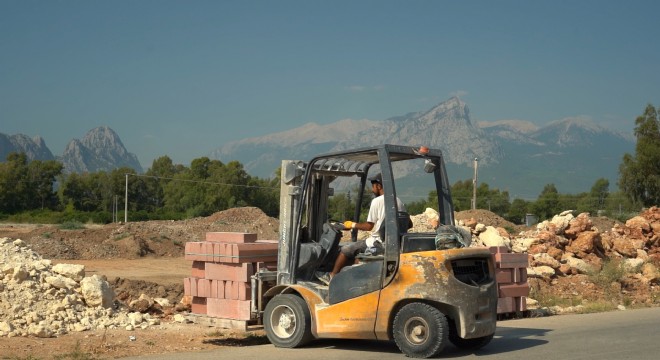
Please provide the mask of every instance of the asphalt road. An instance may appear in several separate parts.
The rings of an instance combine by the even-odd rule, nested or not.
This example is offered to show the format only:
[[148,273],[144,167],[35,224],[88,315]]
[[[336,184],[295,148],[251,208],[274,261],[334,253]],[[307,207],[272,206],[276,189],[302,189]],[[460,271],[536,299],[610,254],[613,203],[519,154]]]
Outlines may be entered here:
[[[450,345],[446,347],[440,358],[529,360],[530,359],[560,359],[564,360],[581,359],[615,360],[624,359],[655,360],[660,358],[660,308],[643,309],[579,315],[568,315],[503,321],[499,322],[496,335],[492,342],[484,348],[476,352],[460,350]],[[268,345],[232,348],[221,348],[211,351],[125,358],[127,359],[202,360],[229,359],[233,360],[272,359],[302,360],[313,359],[345,360],[349,359],[374,360],[400,359],[405,358],[393,343],[368,341],[326,340],[317,340],[304,348],[296,349],[283,349]]]

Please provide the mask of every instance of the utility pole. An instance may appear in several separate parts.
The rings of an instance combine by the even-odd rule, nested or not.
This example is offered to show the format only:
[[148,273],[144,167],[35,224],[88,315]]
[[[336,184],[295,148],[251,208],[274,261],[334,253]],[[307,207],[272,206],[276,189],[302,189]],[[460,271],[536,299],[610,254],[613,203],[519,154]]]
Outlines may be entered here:
[[124,211],[125,209],[125,215],[124,222],[125,224],[127,223],[127,219],[128,201],[128,173],[126,173],[125,176],[125,206]]
[[474,169],[473,184],[473,188],[472,207],[471,205],[472,210],[476,210],[476,201],[477,187],[478,159],[476,156],[474,159]]

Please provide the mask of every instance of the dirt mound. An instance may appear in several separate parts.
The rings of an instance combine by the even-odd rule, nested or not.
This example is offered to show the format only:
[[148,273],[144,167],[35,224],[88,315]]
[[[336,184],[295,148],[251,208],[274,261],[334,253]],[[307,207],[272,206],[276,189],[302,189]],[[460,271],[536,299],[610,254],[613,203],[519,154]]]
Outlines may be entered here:
[[114,290],[116,299],[127,304],[133,300],[137,299],[143,294],[148,296],[151,298],[166,298],[172,304],[176,304],[180,302],[184,292],[183,281],[179,284],[162,284],[141,280],[134,280],[118,277],[114,279],[108,279],[110,284]]
[[[208,217],[202,217],[178,221],[159,221],[131,222],[124,224],[109,224],[101,226],[93,226],[78,230],[63,230],[54,225],[39,226],[27,232],[24,227],[6,228],[0,231],[0,236],[19,237],[44,258],[55,259],[132,259],[148,257],[176,257],[183,256],[185,243],[189,241],[203,241],[207,232],[241,232],[256,233],[259,240],[271,240],[278,239],[279,221],[266,215],[263,211],[254,207],[242,207],[218,212]],[[12,230],[21,230],[19,234],[11,233]]]
[[473,219],[482,224],[488,226],[501,227],[507,229],[512,229],[517,230],[521,228],[521,226],[516,225],[510,222],[496,214],[490,211],[482,209],[477,209],[473,210],[467,210],[454,213],[456,221],[467,220]]

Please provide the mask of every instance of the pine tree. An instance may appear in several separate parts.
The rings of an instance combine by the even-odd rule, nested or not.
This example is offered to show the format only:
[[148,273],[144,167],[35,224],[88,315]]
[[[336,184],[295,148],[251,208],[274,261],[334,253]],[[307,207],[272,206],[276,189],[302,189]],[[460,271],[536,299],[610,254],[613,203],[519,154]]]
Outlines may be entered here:
[[625,154],[619,169],[620,176],[618,184],[622,191],[632,201],[647,207],[660,204],[660,125],[658,121],[658,110],[649,104],[646,108],[643,115],[639,116],[636,120],[635,135],[637,139],[635,155]]

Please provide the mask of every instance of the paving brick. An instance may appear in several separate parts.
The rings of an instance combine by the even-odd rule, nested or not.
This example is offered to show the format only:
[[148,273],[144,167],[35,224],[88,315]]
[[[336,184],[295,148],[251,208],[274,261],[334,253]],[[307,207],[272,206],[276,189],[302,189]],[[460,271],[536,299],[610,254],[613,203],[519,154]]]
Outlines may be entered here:
[[197,278],[189,278],[190,282],[190,295],[193,296],[197,296]]
[[251,301],[247,300],[236,300],[212,298],[207,299],[207,315],[209,316],[227,319],[242,320],[250,320]]
[[498,284],[523,283],[527,282],[527,268],[496,268],[496,280]]
[[184,296],[192,296],[191,289],[190,278],[185,278],[183,279],[184,287]]
[[527,268],[528,264],[528,259],[527,254],[503,253],[496,253],[494,257],[495,257],[496,267],[501,268]]
[[257,241],[257,233],[227,232],[206,232],[206,241],[216,242],[231,243],[252,243]]
[[517,270],[515,269],[496,269],[496,280],[498,284],[504,284],[513,283],[513,270]]
[[200,261],[193,261],[192,263],[192,267],[191,276],[197,278],[205,278],[205,267],[206,262]]
[[215,263],[232,263],[232,250],[231,245],[233,244],[227,243],[218,243],[208,242],[214,246],[212,246],[213,250],[213,257],[211,261]]
[[246,243],[244,244],[230,244],[231,250],[231,263],[257,262],[270,262],[277,261],[277,243]]
[[207,279],[197,279],[197,296],[206,298],[211,297],[211,281]]
[[201,260],[198,256],[200,252],[200,242],[188,242],[185,244],[184,251],[184,259],[194,261]]
[[211,284],[211,292],[210,297],[215,298],[224,298],[224,292],[225,282],[221,280],[210,280]]
[[525,296],[529,295],[530,287],[529,289],[529,284],[525,283],[520,284],[510,284],[502,285],[498,286],[499,290],[499,298],[510,297],[518,297]]
[[224,298],[234,300],[251,300],[251,287],[250,283],[234,281],[225,281],[225,291]]
[[497,312],[498,314],[515,312],[516,310],[515,305],[513,301],[513,298],[509,297],[504,297],[506,298],[500,298],[498,299],[497,308]]
[[236,264],[230,263],[206,263],[206,279],[224,280],[244,282],[250,281],[250,277],[254,274],[254,265],[251,263],[240,263]]
[[197,314],[201,314],[206,315],[207,313],[207,298],[197,297],[193,297],[192,300],[191,308],[191,312]]

